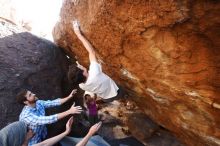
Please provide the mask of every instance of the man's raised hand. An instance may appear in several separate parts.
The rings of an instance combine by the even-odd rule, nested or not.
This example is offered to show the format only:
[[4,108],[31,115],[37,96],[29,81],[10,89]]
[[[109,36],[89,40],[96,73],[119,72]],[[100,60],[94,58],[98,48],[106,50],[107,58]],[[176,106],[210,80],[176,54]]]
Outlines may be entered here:
[[71,93],[70,93],[68,97],[70,98],[74,96],[73,95],[77,93],[77,89],[73,89]]
[[79,114],[83,111],[81,106],[75,106],[75,101],[69,110],[70,114]]
[[66,134],[69,134],[70,133],[73,121],[73,117],[71,117],[66,124],[66,131],[65,129]]
[[97,123],[90,128],[89,131],[90,136],[94,135],[100,128],[102,124],[102,122],[99,122]]

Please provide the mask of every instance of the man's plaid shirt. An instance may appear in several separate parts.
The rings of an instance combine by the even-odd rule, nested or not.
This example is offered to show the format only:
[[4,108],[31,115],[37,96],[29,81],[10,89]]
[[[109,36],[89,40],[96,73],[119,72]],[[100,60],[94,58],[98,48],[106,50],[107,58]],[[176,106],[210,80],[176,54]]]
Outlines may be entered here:
[[61,104],[60,101],[60,99],[57,99],[52,101],[48,100],[49,101],[37,100],[36,103],[36,107],[34,108],[29,106],[25,106],[22,111],[19,117],[20,122],[21,121],[24,121],[28,126],[31,130],[32,129],[35,134],[34,137],[29,140],[28,146],[32,146],[32,145],[42,141],[46,137],[47,133],[47,129],[45,125],[46,124],[50,124],[55,122],[59,119],[58,118],[57,114],[49,116],[45,116],[45,108],[47,108],[57,106]]

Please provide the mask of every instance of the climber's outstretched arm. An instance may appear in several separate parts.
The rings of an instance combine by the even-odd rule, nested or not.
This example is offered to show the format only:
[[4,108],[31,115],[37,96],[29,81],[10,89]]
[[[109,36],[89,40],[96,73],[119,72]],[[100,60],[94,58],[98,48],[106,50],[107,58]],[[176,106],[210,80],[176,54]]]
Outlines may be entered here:
[[92,61],[96,61],[97,63],[97,61],[94,49],[90,42],[84,37],[80,30],[79,22],[77,21],[73,21],[73,28],[75,33],[80,40],[83,44],[87,51],[88,51],[89,55],[90,62]]

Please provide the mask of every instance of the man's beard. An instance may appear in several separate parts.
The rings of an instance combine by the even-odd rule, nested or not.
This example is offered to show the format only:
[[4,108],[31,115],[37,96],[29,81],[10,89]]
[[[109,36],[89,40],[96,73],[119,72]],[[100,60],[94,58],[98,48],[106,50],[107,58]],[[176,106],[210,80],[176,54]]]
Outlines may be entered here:
[[31,104],[35,104],[38,99],[36,96],[34,101],[28,101],[30,105]]

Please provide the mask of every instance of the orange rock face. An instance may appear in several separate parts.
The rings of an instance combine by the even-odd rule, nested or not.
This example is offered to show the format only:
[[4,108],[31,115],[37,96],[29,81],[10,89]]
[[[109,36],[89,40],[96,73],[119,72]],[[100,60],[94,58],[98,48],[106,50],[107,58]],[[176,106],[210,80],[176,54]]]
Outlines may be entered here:
[[75,18],[80,21],[82,31],[95,48],[100,60],[102,61],[103,70],[115,80],[135,94],[134,100],[145,112],[149,116],[156,122],[172,131],[185,143],[192,146],[199,145],[220,145],[220,2],[217,0],[199,0],[195,1],[185,0],[135,0],[73,0],[71,1],[65,1],[61,13],[61,19],[54,29],[54,39],[57,44],[65,49],[72,57],[76,56],[80,63],[88,66],[88,54],[74,34],[71,22]]

